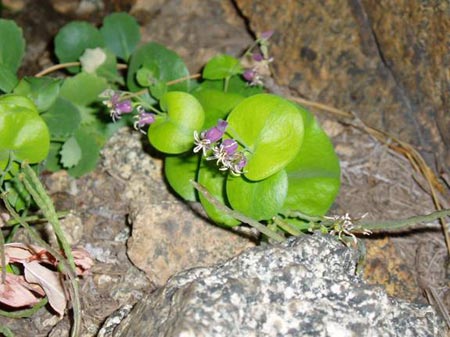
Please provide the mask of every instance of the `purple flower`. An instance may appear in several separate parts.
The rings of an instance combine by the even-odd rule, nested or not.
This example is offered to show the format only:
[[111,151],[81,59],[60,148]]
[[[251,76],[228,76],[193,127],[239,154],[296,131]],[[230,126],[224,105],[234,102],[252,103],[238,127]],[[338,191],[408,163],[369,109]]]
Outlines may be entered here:
[[111,89],[107,89],[99,96],[107,99],[102,102],[110,109],[110,116],[114,122],[121,118],[122,114],[131,113],[133,110],[132,102],[129,99],[121,100],[122,94],[119,92]]
[[244,79],[249,82],[252,82],[256,75],[256,72],[252,69],[247,69],[243,74]]
[[254,53],[252,56],[253,60],[257,62],[260,62],[264,60],[264,58],[262,54],[260,53]]
[[217,125],[203,132],[199,135],[197,131],[194,131],[194,144],[196,145],[193,150],[195,154],[201,150],[206,157],[207,151],[211,150],[211,145],[216,142],[220,140],[223,136],[225,132],[228,122],[223,120],[219,120]]
[[270,38],[274,33],[273,29],[268,31],[263,32],[260,34],[260,38],[266,40]]
[[139,105],[138,109],[139,115],[134,117],[138,119],[136,120],[134,124],[134,128],[144,134],[146,134],[146,132],[142,129],[146,126],[152,124],[155,120],[155,115],[151,113],[145,111],[143,107]]

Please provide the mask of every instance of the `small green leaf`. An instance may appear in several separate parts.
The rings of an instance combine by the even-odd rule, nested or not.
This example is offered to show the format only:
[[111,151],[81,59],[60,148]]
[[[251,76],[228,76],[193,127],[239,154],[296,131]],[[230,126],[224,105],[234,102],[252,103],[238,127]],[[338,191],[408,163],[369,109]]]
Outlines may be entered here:
[[26,96],[32,100],[36,105],[39,112],[42,112],[47,110],[53,105],[59,94],[61,80],[47,77],[40,78],[32,77],[24,77],[19,83],[17,87],[14,89],[14,93],[21,95]]
[[88,129],[84,128],[79,128],[75,134],[75,138],[81,150],[82,155],[79,161],[75,166],[71,167],[68,171],[71,176],[75,177],[79,177],[86,173],[92,171],[96,166],[99,159],[100,152],[100,148],[101,148],[97,142],[95,135]]
[[49,171],[51,172],[55,172],[60,170],[64,168],[62,167],[61,162],[61,157],[60,153],[63,143],[59,142],[51,142],[49,152],[44,162],[44,169]]
[[135,49],[140,40],[140,28],[135,18],[125,13],[113,13],[106,17],[103,22],[103,26],[101,27],[100,31],[104,38],[107,48],[113,52],[118,57],[126,61],[128,61],[131,54]]
[[[226,196],[225,186],[226,182],[226,174],[223,172],[218,170],[214,163],[202,160],[200,169],[198,175],[198,182],[206,188],[210,194],[216,198],[221,203],[229,207],[230,206]],[[240,224],[240,222],[219,210],[199,193],[199,199],[207,215],[217,224],[232,227]]]
[[168,113],[164,116],[158,116],[155,121],[150,127],[148,131],[148,137],[151,144],[159,151],[171,154],[176,154],[188,151],[192,148],[194,139],[193,136],[195,130],[199,130],[202,126],[204,122],[204,114],[202,106],[194,96],[184,92],[169,92],[165,94],[160,103],[161,107]]
[[75,137],[70,137],[63,145],[60,153],[61,157],[61,163],[65,168],[69,168],[74,166],[79,163],[80,160],[82,156],[82,151]]
[[281,210],[287,194],[288,188],[288,179],[285,170],[282,170],[277,173],[263,180],[257,181],[251,181],[242,176],[238,177],[228,176],[226,187],[227,196],[230,203],[234,209],[244,214],[257,220],[267,220],[276,215]]
[[148,87],[155,83],[158,79],[159,75],[158,69],[154,69],[152,70],[145,67],[142,67],[137,71],[136,76],[136,80],[139,85],[143,87]]
[[41,116],[46,122],[50,132],[52,138],[58,138],[70,135],[74,133],[79,126],[81,122],[81,117],[80,112],[75,105],[70,102],[69,100],[59,97],[49,110],[43,113]]
[[240,64],[239,60],[231,56],[225,54],[221,54],[214,57],[207,63],[204,69],[202,74],[203,78],[213,80],[224,79],[240,73],[242,72],[242,68]]
[[[232,93],[247,97],[262,93],[265,91],[259,86],[249,86],[247,81],[246,81],[240,76],[232,76],[228,82],[227,93]],[[224,80],[204,80],[199,87],[202,89],[213,89],[221,91],[224,91]]]
[[190,155],[172,156],[166,156],[164,163],[164,168],[165,176],[170,185],[178,195],[179,195],[184,199],[190,201],[196,201],[196,193],[194,188],[190,182],[190,180],[195,180],[196,178],[199,162],[199,156],[194,154],[188,154]]
[[108,85],[105,79],[93,74],[89,74],[84,72],[82,72],[72,77],[65,80],[61,88],[60,95],[64,98],[70,101],[75,104],[79,105],[84,106],[88,105],[98,100],[98,95],[106,89]]
[[[85,50],[89,48],[104,47],[104,42],[103,37],[98,30],[92,25],[86,22],[77,21],[73,21],[64,26],[58,33],[55,38],[55,52],[60,63],[73,62],[79,61],[80,56],[84,53]],[[79,72],[80,67],[71,67],[67,69],[73,73]]]
[[227,131],[228,134],[240,142],[249,152],[247,156],[248,162],[245,168],[245,177],[251,180],[259,180],[264,179],[283,169],[290,161],[294,159],[300,149],[303,138],[303,120],[299,110],[295,105],[280,97],[268,94],[258,94],[245,99],[230,112],[227,120],[229,124]]
[[0,91],[2,91],[6,93],[10,93],[12,91],[19,81],[17,77],[16,72],[6,67],[4,67],[0,65]]
[[324,215],[329,209],[338,193],[340,185],[340,172],[339,161],[332,144],[330,140],[310,112],[305,109],[301,108],[304,121],[305,129],[304,141],[296,158],[287,165],[286,170],[288,175],[289,187],[288,194],[283,207],[284,210],[298,210],[309,215]]
[[20,65],[25,52],[25,41],[23,37],[22,29],[12,20],[0,19],[0,36],[2,37],[0,40],[0,68],[5,68],[9,69],[11,73],[15,73],[18,69]]
[[[157,43],[151,42],[140,47],[133,53],[131,57],[127,75],[127,85],[131,91],[137,91],[143,88],[137,81],[136,76],[139,69],[145,67],[155,74],[158,80],[165,82],[187,77],[189,76],[189,71],[181,58],[174,52]],[[189,91],[189,80],[187,80],[170,86],[168,90],[175,91]]]

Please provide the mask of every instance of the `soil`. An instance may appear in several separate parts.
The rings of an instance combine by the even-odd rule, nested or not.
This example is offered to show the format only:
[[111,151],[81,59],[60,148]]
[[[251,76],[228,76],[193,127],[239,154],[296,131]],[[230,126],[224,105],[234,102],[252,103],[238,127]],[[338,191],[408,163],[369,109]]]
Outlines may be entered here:
[[[127,305],[133,304],[165,281],[156,271],[148,266],[152,261],[136,262],[136,253],[130,254],[130,235],[136,241],[135,217],[137,198],[151,198],[146,192],[129,190],[131,177],[150,175],[161,179],[154,192],[164,196],[163,201],[167,204],[183,205],[180,200],[169,196],[168,190],[161,177],[161,161],[145,144],[145,139],[126,130],[121,130],[120,137],[113,137],[103,152],[103,159],[95,171],[79,179],[73,179],[64,172],[43,174],[42,178],[58,210],[72,210],[71,214],[62,221],[70,242],[85,247],[95,259],[95,265],[90,275],[81,280],[81,296],[83,308],[83,336],[109,336],[111,329],[107,319],[111,315],[126,315]],[[185,60],[192,74],[197,72],[208,58],[218,53],[238,55],[251,43],[254,32],[250,31],[245,20],[231,1],[212,0],[209,6],[201,6],[200,1],[125,1],[55,1],[10,0],[3,3],[10,7],[3,10],[3,17],[15,19],[23,29],[27,43],[27,54],[20,74],[30,75],[55,62],[51,53],[52,40],[59,28],[71,20],[80,19],[99,24],[103,16],[112,11],[131,10],[141,23],[144,42],[157,41],[176,51]],[[318,112],[317,116],[334,143],[341,162],[343,183],[340,194],[331,212],[335,214],[350,213],[356,217],[366,213],[373,219],[387,219],[402,218],[433,211],[434,206],[423,179],[405,158],[382,144],[365,132],[340,122],[333,116]],[[370,282],[384,286],[390,295],[417,302],[430,303],[438,309],[438,302],[450,311],[450,282],[448,278],[448,257],[442,231],[436,223],[433,228],[392,235],[375,235],[364,239],[367,249],[367,256],[364,272],[365,278]],[[60,319],[48,308],[44,308],[29,319],[12,319],[0,318],[0,324],[9,327],[16,336],[68,336],[70,323],[68,315]],[[189,250],[198,250],[197,263],[210,263],[224,257],[214,257],[206,261],[203,256],[217,248],[201,241],[193,243]],[[229,256],[255,243],[248,236],[227,231],[230,236],[241,238],[229,246]],[[175,262],[176,256],[167,252],[159,252],[166,260],[160,270]],[[120,143],[124,136],[131,137],[133,146],[131,150]],[[181,215],[194,212],[191,207],[177,206]],[[17,240],[26,240],[24,233],[17,233]],[[131,152],[136,155],[134,163],[127,157]],[[190,266],[178,265],[172,272]],[[39,230],[44,233],[47,227],[41,226]],[[147,164],[139,164],[137,160],[143,160]],[[123,173],[130,169],[129,176]],[[183,230],[175,229],[171,234]],[[179,248],[171,246],[165,250]],[[111,153],[117,153],[112,160]],[[143,247],[150,244],[142,242]]]

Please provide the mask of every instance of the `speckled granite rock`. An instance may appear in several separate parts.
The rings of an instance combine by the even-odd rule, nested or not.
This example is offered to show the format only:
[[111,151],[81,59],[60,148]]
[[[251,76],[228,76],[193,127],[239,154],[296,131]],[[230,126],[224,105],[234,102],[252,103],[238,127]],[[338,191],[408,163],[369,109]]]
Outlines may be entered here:
[[148,296],[144,301],[140,302],[115,333],[114,337],[173,336],[235,336],[402,336],[443,336],[443,323],[430,306],[421,306],[388,297],[381,288],[368,285],[355,275],[357,253],[341,244],[332,237],[314,235],[298,237],[276,246],[261,246],[250,249],[224,263],[208,268],[198,268],[177,274],[162,288]]
[[156,285],[162,285],[175,273],[188,268],[213,264],[235,255],[245,249],[255,245],[252,241],[231,231],[219,227],[210,222],[206,218],[192,210],[188,205],[171,193],[164,181],[162,160],[145,152],[142,144],[149,143],[140,133],[124,128],[114,135],[102,151],[103,156],[102,167],[111,175],[122,183],[122,197],[129,202],[129,219],[132,224],[131,238],[127,242],[129,258],[138,268],[142,269]]
[[429,165],[434,165],[436,157],[450,168],[450,126],[448,93],[450,89],[450,77],[448,72],[450,61],[448,28],[450,24],[450,5],[449,1],[395,0],[369,1],[361,0],[339,1],[334,0],[316,1],[279,1],[275,7],[272,2],[263,0],[236,0],[236,5],[247,19],[252,30],[258,32],[274,29],[276,33],[272,38],[275,75],[279,84],[286,85],[295,93],[345,110],[354,112],[370,125],[388,131],[401,139],[427,150],[421,152],[427,157]]

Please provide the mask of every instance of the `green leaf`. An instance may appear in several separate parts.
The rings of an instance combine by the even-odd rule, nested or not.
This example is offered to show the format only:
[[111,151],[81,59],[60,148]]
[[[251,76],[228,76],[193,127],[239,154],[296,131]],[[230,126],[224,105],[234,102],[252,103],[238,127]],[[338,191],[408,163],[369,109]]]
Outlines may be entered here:
[[340,172],[339,161],[332,144],[329,138],[321,128],[310,112],[302,108],[301,109],[304,120],[305,130],[304,141],[296,158],[286,166],[286,171],[288,175],[289,187],[288,194],[283,207],[284,211],[291,210],[298,210],[309,215],[324,215],[329,209],[338,193],[340,185]]
[[63,145],[60,153],[61,157],[61,163],[65,168],[69,168],[74,166],[79,163],[80,160],[82,156],[82,151],[75,137],[70,137]]
[[51,107],[48,111],[44,112],[41,116],[46,122],[50,132],[52,138],[58,138],[70,135],[74,133],[79,126],[81,122],[81,117],[80,112],[75,105],[70,102],[69,100],[59,97]]
[[107,80],[112,82],[116,82],[120,84],[125,84],[122,78],[119,74],[117,70],[117,61],[115,56],[109,50],[100,48],[96,48],[94,49],[87,49],[80,58],[81,67],[83,72],[90,74],[96,74],[101,77],[105,78]]
[[[7,158],[10,151],[14,153],[15,158],[19,160],[26,160],[30,163],[36,163],[46,158],[49,148],[49,132],[46,123],[39,115],[36,107],[31,100],[23,96],[9,94],[0,97],[0,158]],[[4,159],[0,161],[0,166],[3,170],[7,165]]]
[[[127,85],[131,91],[137,91],[143,88],[142,86],[138,84],[136,76],[138,71],[141,67],[145,67],[158,77],[157,79],[161,81],[166,82],[190,76],[189,75],[189,71],[181,58],[174,52],[157,43],[151,42],[140,47],[132,54],[127,76]],[[170,86],[168,90],[175,91],[189,91],[189,80],[187,80]]]
[[230,203],[234,209],[248,216],[257,220],[266,220],[271,218],[277,214],[281,209],[286,197],[288,189],[288,179],[285,170],[282,170],[277,173],[263,180],[257,181],[251,181],[242,176],[238,177],[228,176],[226,187],[227,196]]
[[192,148],[194,139],[193,136],[195,130],[199,130],[202,126],[204,122],[204,114],[202,106],[194,96],[184,92],[169,92],[165,94],[160,103],[161,107],[168,113],[163,116],[157,116],[156,120],[150,127],[148,131],[148,137],[151,144],[159,151],[171,154],[176,154],[188,151]]
[[49,171],[51,172],[55,172],[60,170],[63,169],[63,168],[60,161],[61,157],[60,153],[63,143],[57,142],[51,142],[50,145],[50,149],[46,159],[45,158],[44,165],[44,169]]
[[13,71],[10,69],[6,67],[4,67],[0,65],[0,91],[7,93],[11,92],[17,84],[19,80],[18,79],[15,71]]
[[240,73],[242,72],[242,68],[239,60],[231,56],[225,54],[221,54],[214,57],[206,64],[202,74],[203,78],[213,80],[224,79]]
[[166,179],[175,192],[184,199],[190,201],[197,201],[196,193],[194,188],[190,182],[190,180],[195,180],[196,178],[199,162],[199,156],[194,154],[188,154],[190,155],[174,156],[166,156],[164,163],[164,170]]
[[131,54],[135,49],[140,40],[140,28],[135,18],[125,13],[114,13],[104,18],[102,29],[101,27],[100,31],[108,49],[112,51],[116,56],[126,61],[128,61]]
[[[77,21],[73,21],[63,27],[58,33],[55,38],[55,52],[60,63],[73,62],[79,61],[80,56],[83,54],[85,50],[89,48],[104,47],[104,42],[103,37],[98,30],[92,25],[86,22]],[[73,73],[79,72],[80,67],[71,67],[67,70]]]
[[15,176],[14,178],[10,180],[5,182],[4,187],[7,194],[7,198],[9,203],[13,205],[14,209],[18,212],[28,208],[31,202],[31,197],[27,191],[25,187],[18,177],[19,176]]
[[205,122],[202,129],[207,129],[217,124],[217,120],[221,119],[225,120],[229,112],[239,103],[245,98],[238,94],[228,92],[224,92],[219,90],[213,89],[204,89],[200,87],[199,89],[193,92],[193,94],[199,101],[203,107],[205,114]]
[[61,80],[47,77],[40,78],[32,77],[24,77],[19,83],[17,87],[14,89],[14,93],[21,95],[26,96],[32,100],[36,105],[39,112],[42,112],[47,110],[53,105],[59,94]]
[[[229,203],[226,196],[225,186],[226,182],[226,175],[223,171],[219,171],[213,162],[207,162],[206,160],[202,160],[200,169],[198,175],[198,182],[206,188],[210,194],[214,196],[218,201],[227,206],[230,207]],[[232,227],[240,224],[240,222],[219,210],[199,193],[199,199],[207,215],[217,224]]]
[[10,72],[15,73],[18,69],[22,61],[24,55],[25,49],[25,41],[23,37],[22,30],[14,21],[10,20],[0,19],[0,36],[2,37],[0,40],[0,68],[7,68]]
[[101,148],[97,142],[96,136],[87,128],[79,128],[75,134],[75,138],[81,150],[82,155],[79,161],[75,166],[71,167],[68,171],[71,176],[75,177],[79,177],[86,173],[92,171],[96,166],[99,159],[100,153]]
[[[232,76],[228,82],[227,93],[231,93],[238,94],[242,96],[247,97],[262,93],[264,92],[263,88],[259,86],[249,86],[247,81],[246,81],[240,76]],[[200,85],[200,89],[213,89],[221,91],[224,91],[224,80],[204,80]]]
[[67,99],[73,103],[78,105],[85,106],[90,104],[98,100],[99,94],[103,92],[108,86],[107,81],[103,78],[97,76],[97,75],[82,72],[72,77],[65,80],[61,88],[60,96]]
[[294,159],[300,149],[303,138],[303,120],[299,110],[295,105],[280,97],[268,94],[259,94],[247,98],[232,110],[229,115],[227,120],[229,124],[227,129],[227,133],[243,145],[249,152],[247,156],[248,162],[245,168],[245,177],[251,180],[261,180],[270,176],[283,169],[290,161]]

